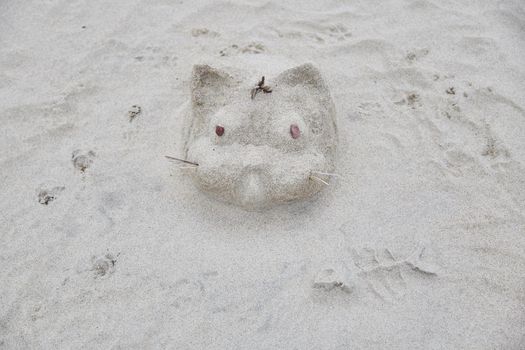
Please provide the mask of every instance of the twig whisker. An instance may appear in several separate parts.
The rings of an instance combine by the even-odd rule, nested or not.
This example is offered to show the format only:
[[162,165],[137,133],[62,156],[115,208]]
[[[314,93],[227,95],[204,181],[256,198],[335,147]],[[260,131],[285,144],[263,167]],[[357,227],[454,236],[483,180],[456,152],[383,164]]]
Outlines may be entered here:
[[187,160],[174,157],[165,155],[166,158],[170,160],[173,160],[181,162],[188,164],[190,164],[194,166],[198,166],[200,164],[193,162]]
[[312,179],[319,181],[327,186],[329,186],[329,183],[314,175],[310,175],[309,178]]

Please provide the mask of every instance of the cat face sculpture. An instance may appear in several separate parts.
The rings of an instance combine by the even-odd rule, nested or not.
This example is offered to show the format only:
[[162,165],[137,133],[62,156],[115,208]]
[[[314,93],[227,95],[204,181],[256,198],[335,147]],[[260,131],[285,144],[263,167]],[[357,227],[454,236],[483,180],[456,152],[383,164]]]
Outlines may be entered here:
[[325,187],[329,179],[325,173],[333,173],[337,138],[335,111],[329,91],[318,70],[312,64],[305,64],[283,72],[275,78],[266,77],[266,83],[272,91],[261,91],[252,98],[250,93],[259,77],[248,77],[238,73],[229,73],[203,65],[194,66],[192,80],[192,105],[184,149],[186,160],[199,164],[190,173],[196,186],[220,200],[248,208],[260,208],[309,197],[315,194]]

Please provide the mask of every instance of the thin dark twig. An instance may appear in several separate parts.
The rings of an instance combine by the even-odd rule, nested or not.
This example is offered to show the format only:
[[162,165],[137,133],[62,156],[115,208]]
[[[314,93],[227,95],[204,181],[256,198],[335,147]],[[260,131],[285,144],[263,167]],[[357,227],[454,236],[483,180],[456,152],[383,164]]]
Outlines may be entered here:
[[178,158],[165,155],[166,158],[172,160],[179,161],[184,163],[191,164],[197,166],[200,164],[196,163],[186,160]]

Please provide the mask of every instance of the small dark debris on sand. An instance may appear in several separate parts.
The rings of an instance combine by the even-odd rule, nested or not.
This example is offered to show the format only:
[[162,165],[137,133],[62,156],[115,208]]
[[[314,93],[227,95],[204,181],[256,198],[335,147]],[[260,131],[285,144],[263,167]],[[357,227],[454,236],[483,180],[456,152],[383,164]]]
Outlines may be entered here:
[[259,91],[263,91],[265,93],[271,93],[272,91],[271,87],[266,85],[264,85],[265,81],[265,77],[263,75],[261,79],[258,83],[251,91],[251,99],[254,99],[257,94]]
[[129,111],[128,112],[128,116],[131,123],[137,116],[141,114],[142,110],[142,108],[138,105],[133,105]]
[[416,103],[419,102],[420,98],[420,96],[416,93],[410,93],[409,95],[408,93],[407,99],[408,105],[412,107],[413,108],[415,108]]

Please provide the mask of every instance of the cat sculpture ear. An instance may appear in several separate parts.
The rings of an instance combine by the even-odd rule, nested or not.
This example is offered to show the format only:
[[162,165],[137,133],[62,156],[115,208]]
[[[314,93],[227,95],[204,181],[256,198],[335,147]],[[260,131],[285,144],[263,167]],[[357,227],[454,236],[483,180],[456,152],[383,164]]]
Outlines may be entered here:
[[283,72],[277,77],[276,82],[282,84],[288,85],[289,87],[293,87],[299,85],[311,89],[319,90],[324,93],[328,93],[328,89],[318,69],[310,63],[307,63],[302,65],[289,69]]
[[191,89],[192,97],[192,107],[194,114],[194,118],[202,121],[214,111],[216,110],[217,106],[221,106],[225,104],[228,99],[228,90],[231,88],[233,80],[231,76],[224,72],[206,65],[195,65],[193,68]]
[[322,135],[326,138],[330,138],[335,137],[337,130],[335,119],[335,110],[329,89],[318,69],[310,63],[308,63],[289,69],[281,73],[275,80],[275,93],[285,90],[295,99],[299,98],[301,102],[296,104],[296,111],[304,117],[308,119],[308,123],[313,134],[318,135]]

